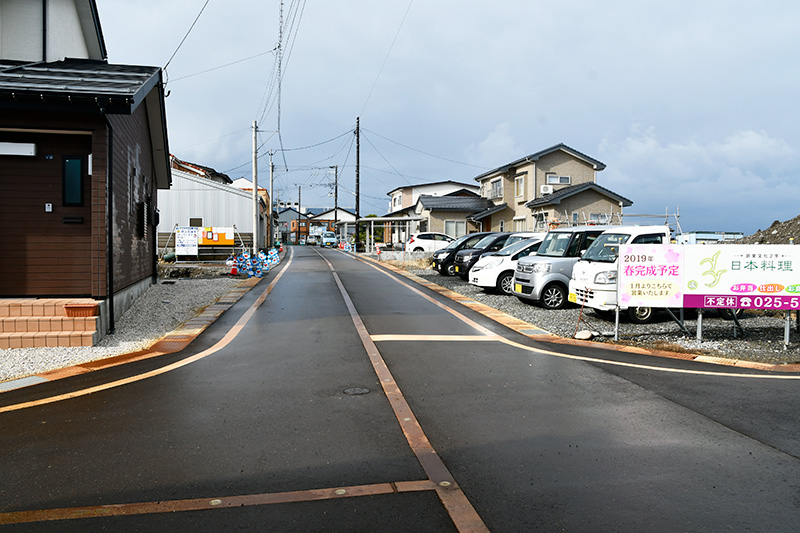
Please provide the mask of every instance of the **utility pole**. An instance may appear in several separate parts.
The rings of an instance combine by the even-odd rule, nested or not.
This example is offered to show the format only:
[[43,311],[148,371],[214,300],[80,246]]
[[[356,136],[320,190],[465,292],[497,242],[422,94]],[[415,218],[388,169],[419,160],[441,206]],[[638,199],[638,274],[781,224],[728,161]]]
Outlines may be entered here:
[[335,218],[335,227],[338,222],[338,164],[333,166],[335,173],[334,189],[335,207],[334,212]]
[[297,221],[297,240],[296,244],[300,244],[301,229],[300,224],[300,220],[301,198],[301,186],[298,185],[298,198]]
[[269,154],[270,183],[269,192],[269,215],[268,219],[269,223],[268,238],[268,247],[271,248],[274,244],[274,237],[275,227],[273,219],[273,212],[274,214],[273,204],[277,209],[277,204],[275,203],[273,194],[274,188],[274,172],[273,155],[274,151],[270,149]]
[[253,151],[252,156],[252,172],[253,192],[252,196],[253,204],[253,257],[256,257],[258,253],[258,238],[259,216],[258,184],[257,175],[257,123],[254,119],[253,124],[253,134],[252,147]]
[[356,141],[356,167],[355,171],[356,183],[356,196],[355,203],[356,201],[355,209],[356,213],[355,234],[355,251],[358,252],[359,232],[360,204],[360,117],[357,117],[356,130],[355,129]]

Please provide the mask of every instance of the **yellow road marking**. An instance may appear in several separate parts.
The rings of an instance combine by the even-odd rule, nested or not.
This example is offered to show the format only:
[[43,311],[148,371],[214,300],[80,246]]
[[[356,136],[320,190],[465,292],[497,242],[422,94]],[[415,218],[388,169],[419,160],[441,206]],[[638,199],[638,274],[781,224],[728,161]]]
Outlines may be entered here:
[[167,373],[200,360],[221,350],[233,341],[272,291],[277,282],[288,269],[292,261],[293,255],[285,266],[251,306],[223,338],[211,347],[195,355],[163,367],[145,373],[84,389],[78,390],[63,394],[12,405],[0,407],[0,413],[8,412],[58,402],[107,390],[154,377]]

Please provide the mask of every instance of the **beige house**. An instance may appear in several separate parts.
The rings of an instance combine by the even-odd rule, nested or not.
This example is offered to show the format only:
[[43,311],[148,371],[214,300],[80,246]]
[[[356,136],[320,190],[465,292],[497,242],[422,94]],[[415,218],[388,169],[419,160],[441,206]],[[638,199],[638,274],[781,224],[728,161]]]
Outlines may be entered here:
[[605,168],[605,164],[563,144],[559,144],[522,158],[480,175],[474,179],[480,183],[481,197],[490,200],[493,206],[468,216],[468,220],[484,231],[543,231],[559,225],[572,225],[592,223],[620,223],[622,208],[632,205],[631,201],[597,184],[597,173]]

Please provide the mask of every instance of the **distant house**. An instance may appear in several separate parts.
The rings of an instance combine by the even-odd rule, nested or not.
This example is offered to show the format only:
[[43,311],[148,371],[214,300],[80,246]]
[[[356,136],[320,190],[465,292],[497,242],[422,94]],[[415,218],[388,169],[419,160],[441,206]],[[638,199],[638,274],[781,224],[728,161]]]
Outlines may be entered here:
[[479,197],[479,187],[454,181],[442,181],[433,183],[400,187],[387,193],[391,197],[390,206],[390,212],[382,218],[396,219],[396,221],[387,221],[383,227],[384,242],[391,243],[405,243],[412,234],[425,231],[444,231],[423,228],[438,226],[435,222],[431,225],[431,219],[424,217],[419,219],[418,208],[420,198],[449,197],[462,197],[475,198]]
[[0,223],[4,231],[3,260],[0,264],[0,297],[87,297],[96,300],[102,317],[98,332],[102,335],[142,291],[157,279],[156,252],[157,191],[171,187],[162,69],[158,67],[109,64],[94,0],[51,0],[47,2],[0,2],[0,188]]
[[302,241],[306,240],[309,234],[309,216],[299,211],[293,207],[289,207],[279,211],[277,223],[281,242],[289,244],[298,244]]
[[[252,183],[246,180],[233,181],[230,177],[210,167],[180,160],[174,156],[170,156],[172,183],[171,189],[159,191],[160,221],[158,226],[159,242],[159,250],[171,251],[175,245],[174,234],[176,227],[207,227],[234,228],[234,247],[252,248],[253,222],[254,224],[253,207]],[[262,195],[258,197],[259,227],[259,248],[266,247],[268,223],[267,202]],[[249,185],[249,189],[235,187],[236,183],[241,186]]]
[[415,206],[420,196],[424,195],[433,196],[442,196],[451,194],[457,191],[468,191],[477,195],[480,189],[474,185],[447,180],[438,182],[405,186],[399,187],[387,193],[390,198],[390,205],[386,216],[390,216],[398,212]]
[[467,219],[485,230],[506,231],[542,231],[554,226],[590,223],[619,223],[623,208],[632,205],[631,201],[597,184],[597,173],[606,168],[605,164],[564,144],[558,144],[506,164],[476,177],[480,185],[482,197],[491,201],[492,205],[484,210],[472,215]]
[[444,233],[454,237],[459,237],[465,234],[483,230],[482,226],[469,219],[473,214],[486,211],[494,205],[490,200],[474,195],[458,195],[432,196],[424,195],[419,197],[413,212],[415,216],[420,218],[413,233],[430,231]]

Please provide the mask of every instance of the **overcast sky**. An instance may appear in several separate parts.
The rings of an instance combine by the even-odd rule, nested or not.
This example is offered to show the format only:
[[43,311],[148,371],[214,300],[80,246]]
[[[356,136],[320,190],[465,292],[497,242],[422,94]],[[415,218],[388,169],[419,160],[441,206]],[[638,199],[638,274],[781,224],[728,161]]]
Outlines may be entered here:
[[[276,197],[296,202],[300,186],[303,207],[333,206],[331,165],[339,165],[339,206],[354,207],[356,116],[361,124],[361,216],[388,212],[388,191],[403,185],[449,180],[473,183],[475,175],[562,142],[608,165],[596,182],[633,201],[626,214],[679,214],[682,230],[739,231],[749,234],[800,214],[800,129],[797,125],[800,89],[800,1],[674,0],[669,2],[485,0],[285,0],[281,96],[276,85],[280,3],[276,0],[210,0],[183,44],[178,47],[207,0],[97,0],[110,63],[167,66],[167,113],[170,149],[176,157],[213,167],[235,178],[251,176],[252,121],[259,123],[259,185],[269,183],[268,150],[274,150]],[[630,223],[661,223],[660,219],[630,219]]]

